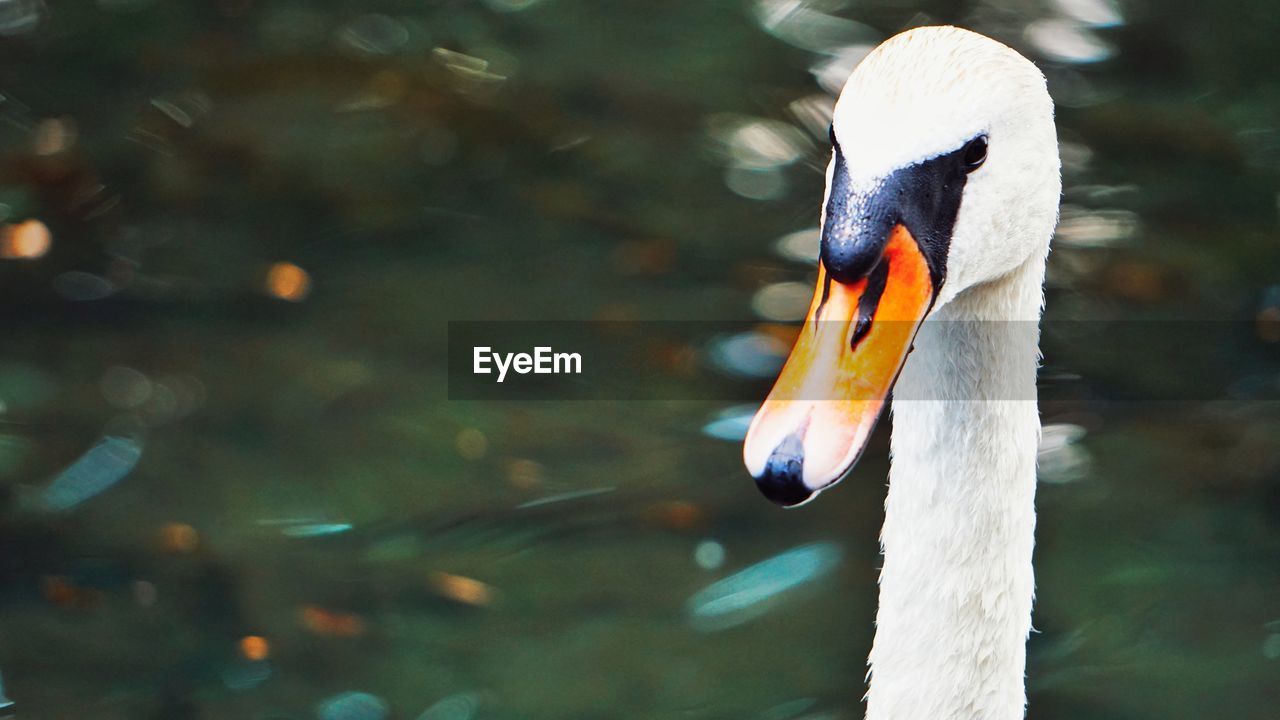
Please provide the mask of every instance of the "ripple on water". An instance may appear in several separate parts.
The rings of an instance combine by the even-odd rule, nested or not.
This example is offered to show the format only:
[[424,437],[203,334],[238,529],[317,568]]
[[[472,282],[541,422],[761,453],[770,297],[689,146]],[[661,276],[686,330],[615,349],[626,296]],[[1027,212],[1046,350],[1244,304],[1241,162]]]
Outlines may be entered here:
[[720,630],[739,625],[762,615],[774,606],[774,602],[783,594],[827,575],[839,564],[843,552],[833,543],[822,542],[799,546],[774,556],[709,585],[692,596],[685,606],[690,620],[695,628],[706,631]]
[[4,710],[13,706],[15,703],[7,697],[4,690],[3,679],[0,677],[0,710]]
[[1024,32],[1025,39],[1046,58],[1068,64],[1088,64],[1106,60],[1114,55],[1114,50],[1109,44],[1099,38],[1087,27],[1075,21],[1055,18],[1035,21],[1029,24]]
[[0,36],[11,36],[23,34],[35,29],[45,11],[44,3],[39,0],[4,0],[0,5]]
[[1118,7],[1110,0],[1054,0],[1054,4],[1060,12],[1078,21],[1093,27],[1103,28],[1116,27],[1124,24],[1125,20]]
[[348,522],[322,522],[320,523],[304,523],[283,527],[280,532],[287,537],[300,538],[313,538],[344,533],[353,529],[353,525]]
[[65,511],[103,492],[124,478],[136,465],[142,453],[141,445],[133,439],[110,436],[101,440],[55,478],[44,490],[42,497],[45,508],[55,511]]
[[445,698],[431,706],[418,716],[417,720],[469,720],[474,717],[479,706],[479,696],[474,693],[458,693]]
[[352,691],[342,693],[328,698],[322,701],[317,708],[317,715],[320,720],[384,720],[388,715],[388,707],[384,701],[377,697],[368,693]]
[[749,331],[731,335],[716,337],[710,343],[707,350],[708,360],[711,365],[722,371],[734,376],[757,378],[770,378],[780,371],[789,349],[787,345],[777,338],[761,332]]
[[769,320],[782,322],[803,320],[806,314],[813,292],[811,286],[805,283],[788,281],[768,284],[756,292],[752,300],[753,310],[761,317]]
[[724,547],[720,542],[708,539],[699,542],[694,551],[694,561],[701,568],[708,571],[720,568],[724,564],[726,553]]
[[756,412],[760,406],[756,404],[746,404],[728,407],[717,412],[701,429],[702,433],[710,437],[731,442],[738,442],[745,439],[751,422]]
[[813,227],[788,233],[777,240],[774,246],[776,252],[782,257],[791,261],[817,265],[820,249],[820,228]]
[[1089,473],[1090,457],[1087,451],[1076,443],[1084,438],[1086,431],[1082,426],[1065,423],[1044,424],[1037,456],[1037,476],[1041,483],[1062,484],[1083,479]]

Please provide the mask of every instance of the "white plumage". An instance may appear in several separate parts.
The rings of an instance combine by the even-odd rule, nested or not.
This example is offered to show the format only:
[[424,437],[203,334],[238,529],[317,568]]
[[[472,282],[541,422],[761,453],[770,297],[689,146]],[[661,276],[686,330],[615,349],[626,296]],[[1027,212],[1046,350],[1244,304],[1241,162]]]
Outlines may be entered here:
[[1057,213],[1061,184],[1052,105],[1042,73],[1014,50],[983,36],[948,26],[910,30],[883,43],[854,70],[837,102],[833,125],[856,182],[871,183],[893,171],[953,149],[978,133],[989,136],[989,157],[965,188],[948,255],[946,279],[897,382],[893,414],[892,465],[881,540],[884,556],[875,642],[869,660],[868,720],[1005,720],[1023,717],[1025,652],[1034,588],[1032,562],[1036,449],[1039,432],[1035,377],[1045,261]]

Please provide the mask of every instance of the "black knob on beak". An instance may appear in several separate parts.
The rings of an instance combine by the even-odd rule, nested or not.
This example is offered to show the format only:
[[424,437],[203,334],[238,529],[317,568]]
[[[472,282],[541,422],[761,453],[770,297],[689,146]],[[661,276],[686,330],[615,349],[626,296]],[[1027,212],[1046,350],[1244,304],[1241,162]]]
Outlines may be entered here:
[[829,195],[825,210],[820,253],[821,260],[829,276],[840,283],[851,284],[867,276],[879,262],[883,254],[893,227],[898,221],[898,214],[885,196],[883,184],[869,194],[854,194],[847,166],[842,154],[837,150]]

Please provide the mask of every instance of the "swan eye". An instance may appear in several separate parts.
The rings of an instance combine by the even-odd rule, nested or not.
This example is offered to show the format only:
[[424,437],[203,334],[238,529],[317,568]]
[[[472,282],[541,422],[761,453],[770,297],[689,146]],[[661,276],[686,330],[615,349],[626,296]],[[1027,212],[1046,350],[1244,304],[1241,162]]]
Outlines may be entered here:
[[984,136],[979,136],[965,145],[963,152],[963,161],[965,165],[966,171],[970,173],[978,169],[985,161],[987,157],[988,145],[988,139]]

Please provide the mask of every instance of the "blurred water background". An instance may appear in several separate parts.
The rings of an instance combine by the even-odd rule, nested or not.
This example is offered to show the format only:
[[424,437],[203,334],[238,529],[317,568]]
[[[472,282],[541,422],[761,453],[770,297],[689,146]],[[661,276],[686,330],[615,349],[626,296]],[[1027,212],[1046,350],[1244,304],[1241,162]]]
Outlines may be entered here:
[[[1273,1],[989,0],[974,3],[853,0],[483,0],[337,2],[101,0],[0,0],[0,707],[30,718],[612,719],[617,718],[857,719],[873,619],[888,428],[883,425],[854,476],[804,510],[783,513],[761,498],[740,466],[738,441],[753,405],[684,401],[708,369],[724,382],[763,388],[809,295],[831,99],[853,65],[877,42],[911,25],[954,21],[1006,41],[1041,64],[1058,105],[1065,176],[1064,210],[1049,270],[1048,317],[1076,321],[1145,320],[1170,362],[1136,362],[1090,333],[1046,333],[1043,383],[1075,389],[1045,406],[1037,553],[1038,595],[1028,671],[1032,719],[1280,718],[1280,406],[1275,401],[1280,325],[1280,9]],[[446,400],[446,321],[506,319],[759,321],[757,328],[656,350],[670,383],[655,402],[492,403]],[[1209,385],[1224,391],[1173,402],[1134,401],[1125,388]],[[1185,332],[1187,317],[1236,321],[1211,341]]]

